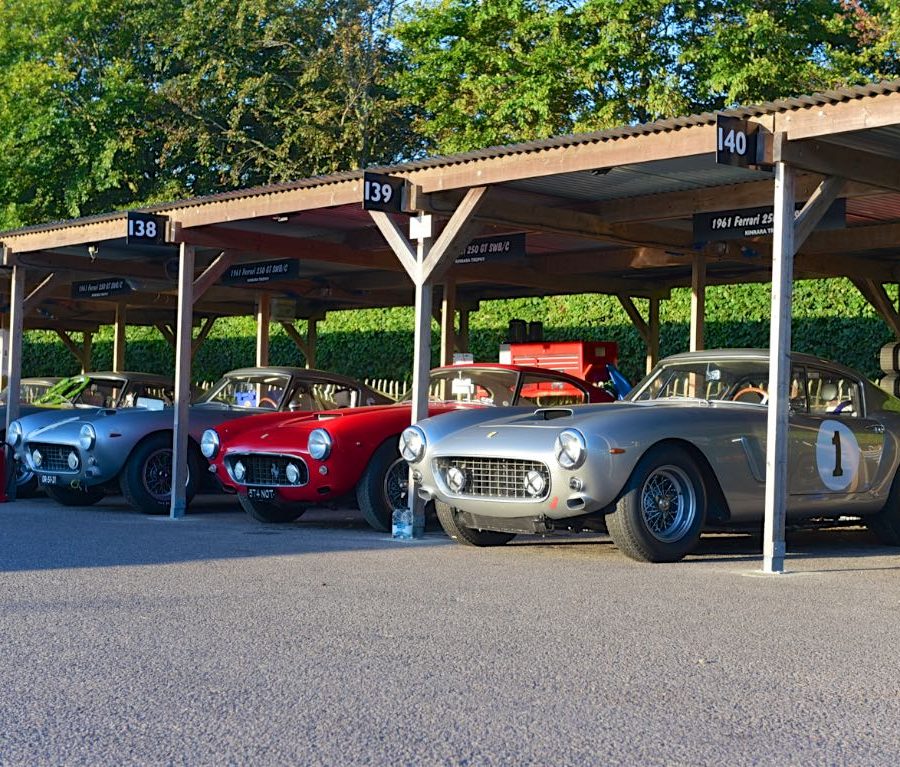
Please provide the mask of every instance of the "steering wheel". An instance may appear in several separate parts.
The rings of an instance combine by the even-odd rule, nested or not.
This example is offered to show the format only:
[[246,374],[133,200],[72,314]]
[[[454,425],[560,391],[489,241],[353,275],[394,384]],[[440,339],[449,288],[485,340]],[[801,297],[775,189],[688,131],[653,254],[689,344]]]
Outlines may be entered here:
[[264,397],[259,400],[258,406],[263,408],[264,403],[268,403],[271,407],[272,410],[277,409],[278,406],[276,401],[269,397]]
[[833,414],[841,413],[845,408],[850,407],[852,408],[852,401],[848,400],[842,402],[836,406],[832,412]]
[[747,394],[756,394],[760,396],[760,400],[759,404],[767,405],[768,396],[767,392],[759,387],[749,386],[741,389],[732,396],[732,401],[740,401],[743,396]]

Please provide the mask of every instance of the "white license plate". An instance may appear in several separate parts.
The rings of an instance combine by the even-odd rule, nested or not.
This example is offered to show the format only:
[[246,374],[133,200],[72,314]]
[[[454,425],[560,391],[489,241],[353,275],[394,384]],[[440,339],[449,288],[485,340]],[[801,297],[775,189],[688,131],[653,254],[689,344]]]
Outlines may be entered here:
[[39,477],[39,484],[44,485],[56,485],[58,482],[58,477],[55,475],[48,475],[41,474]]
[[247,495],[250,500],[274,500],[276,496],[274,488],[256,488],[252,487],[248,488]]

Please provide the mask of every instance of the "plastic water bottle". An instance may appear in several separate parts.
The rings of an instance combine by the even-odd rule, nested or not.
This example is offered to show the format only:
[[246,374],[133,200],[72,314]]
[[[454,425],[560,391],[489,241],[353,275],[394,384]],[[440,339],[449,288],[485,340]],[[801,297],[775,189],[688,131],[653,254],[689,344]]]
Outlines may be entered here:
[[412,512],[409,508],[394,509],[392,516],[392,538],[400,540],[411,540],[413,537],[413,521]]

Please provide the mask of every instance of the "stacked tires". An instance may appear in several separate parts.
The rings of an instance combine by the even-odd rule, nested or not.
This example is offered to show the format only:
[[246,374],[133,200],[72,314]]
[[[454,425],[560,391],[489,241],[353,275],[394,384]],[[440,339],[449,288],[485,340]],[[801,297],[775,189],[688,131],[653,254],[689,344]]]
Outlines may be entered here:
[[879,359],[880,365],[885,375],[880,379],[879,386],[886,391],[895,396],[900,396],[900,341],[895,341],[884,345],[880,350]]

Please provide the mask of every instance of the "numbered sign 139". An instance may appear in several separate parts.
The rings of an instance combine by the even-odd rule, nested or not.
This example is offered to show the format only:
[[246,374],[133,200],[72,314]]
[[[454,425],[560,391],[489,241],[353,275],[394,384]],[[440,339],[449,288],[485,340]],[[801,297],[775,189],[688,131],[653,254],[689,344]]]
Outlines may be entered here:
[[717,128],[716,163],[744,167],[756,164],[756,150],[758,125],[739,118],[719,116],[717,118]]
[[367,210],[377,210],[391,212],[402,212],[404,191],[406,180],[382,174],[364,173],[363,194],[363,208]]

